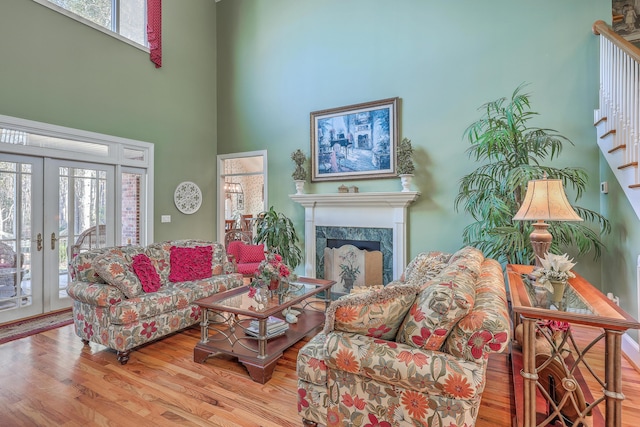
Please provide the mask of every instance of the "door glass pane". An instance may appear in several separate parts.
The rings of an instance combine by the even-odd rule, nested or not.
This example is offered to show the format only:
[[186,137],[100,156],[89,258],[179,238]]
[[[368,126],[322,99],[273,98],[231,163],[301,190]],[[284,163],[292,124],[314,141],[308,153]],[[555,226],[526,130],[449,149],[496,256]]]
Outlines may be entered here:
[[141,182],[142,174],[124,172],[122,175],[122,210],[121,214],[122,232],[122,240],[123,244],[140,244],[141,216]]
[[30,264],[30,242],[32,213],[31,206],[31,195],[32,183],[30,171],[30,167],[24,168],[20,163],[8,162],[0,162],[0,305],[0,310],[9,310],[32,304],[32,290],[29,276]]

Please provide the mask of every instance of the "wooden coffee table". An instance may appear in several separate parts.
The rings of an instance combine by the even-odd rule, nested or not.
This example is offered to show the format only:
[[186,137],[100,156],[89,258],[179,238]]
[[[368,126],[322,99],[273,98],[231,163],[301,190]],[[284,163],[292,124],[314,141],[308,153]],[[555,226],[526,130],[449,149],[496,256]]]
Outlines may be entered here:
[[[275,295],[264,304],[259,304],[248,296],[249,287],[245,286],[220,293],[196,301],[202,310],[201,337],[194,350],[194,362],[202,363],[209,358],[219,354],[226,354],[234,356],[243,364],[254,381],[264,384],[270,379],[277,363],[283,352],[315,329],[324,325],[325,312],[331,300],[331,288],[336,281],[308,278],[300,278],[291,285],[294,289],[284,300]],[[282,312],[287,308],[293,308],[301,312],[296,323],[289,324],[288,330],[281,335],[267,339],[266,320],[271,316],[283,318]],[[245,332],[252,320],[257,320],[259,324],[259,336],[253,336]],[[324,297],[311,299],[324,291]]]

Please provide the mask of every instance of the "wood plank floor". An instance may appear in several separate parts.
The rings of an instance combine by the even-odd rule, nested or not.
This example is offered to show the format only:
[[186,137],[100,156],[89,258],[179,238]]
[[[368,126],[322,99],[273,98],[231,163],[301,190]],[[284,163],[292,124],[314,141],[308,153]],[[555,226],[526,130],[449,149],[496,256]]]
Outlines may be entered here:
[[[296,383],[295,360],[299,349],[305,341],[288,350],[280,360],[272,378],[266,385],[260,385],[250,380],[244,367],[230,357],[217,357],[199,365],[193,362],[193,349],[199,338],[199,329],[191,329],[148,345],[132,353],[129,363],[123,366],[117,363],[115,353],[95,344],[85,347],[73,332],[71,325],[0,345],[0,426],[195,426],[246,427],[253,426],[276,427],[301,426],[296,407]],[[489,363],[488,378],[477,423],[478,427],[510,426],[514,417],[509,355],[505,354],[493,355]],[[623,426],[635,426],[640,418],[640,374],[624,359],[624,392],[627,397],[623,405]]]

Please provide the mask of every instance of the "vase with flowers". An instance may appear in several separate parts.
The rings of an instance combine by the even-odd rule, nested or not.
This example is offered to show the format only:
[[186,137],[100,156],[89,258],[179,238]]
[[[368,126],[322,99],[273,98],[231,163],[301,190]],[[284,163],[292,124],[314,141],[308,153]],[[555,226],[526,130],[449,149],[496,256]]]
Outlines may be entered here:
[[260,264],[254,276],[254,280],[250,283],[249,297],[253,297],[258,293],[258,289],[262,288],[268,290],[271,295],[281,287],[285,286],[289,281],[293,281],[297,278],[296,274],[292,272],[291,268],[283,262],[282,258],[279,254],[273,253],[268,253],[265,258]]
[[547,253],[540,260],[542,267],[535,270],[531,275],[536,278],[535,286],[541,286],[550,291],[553,295],[552,299],[554,303],[558,303],[562,300],[567,283],[569,278],[574,278],[575,276],[571,270],[575,265],[572,258],[570,260],[567,254],[559,255]]

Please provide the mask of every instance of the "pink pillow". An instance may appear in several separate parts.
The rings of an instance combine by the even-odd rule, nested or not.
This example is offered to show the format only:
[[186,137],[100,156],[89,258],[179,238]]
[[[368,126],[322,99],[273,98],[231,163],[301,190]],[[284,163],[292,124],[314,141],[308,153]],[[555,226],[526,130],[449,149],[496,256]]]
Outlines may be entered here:
[[245,264],[246,263],[253,263],[260,262],[265,260],[264,249],[264,244],[254,245],[247,245],[245,244],[240,247],[239,263]]
[[155,268],[152,264],[150,258],[144,254],[140,254],[133,257],[132,267],[136,275],[139,279],[142,285],[144,292],[155,292],[161,287],[161,280]]
[[190,281],[208,278],[212,276],[212,246],[180,247],[172,246],[170,249],[170,268],[169,281],[174,282]]
[[234,241],[229,242],[226,249],[228,254],[233,255],[233,258],[234,256],[236,262],[239,262],[240,258],[240,253],[241,247],[245,245],[242,241],[238,240],[234,240]]

